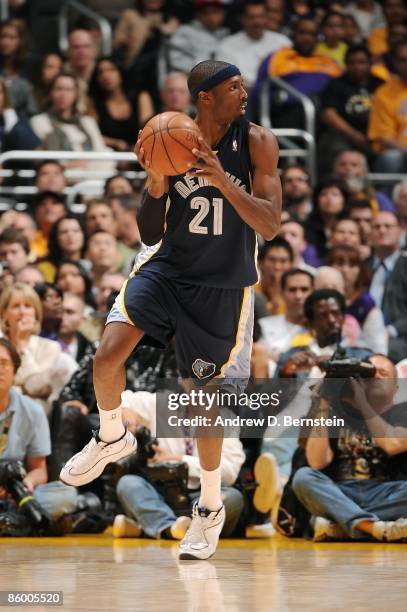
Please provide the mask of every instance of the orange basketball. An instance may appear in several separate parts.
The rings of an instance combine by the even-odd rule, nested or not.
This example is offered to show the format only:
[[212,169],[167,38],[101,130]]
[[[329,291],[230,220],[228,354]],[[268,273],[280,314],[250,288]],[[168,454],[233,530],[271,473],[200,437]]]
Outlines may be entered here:
[[191,151],[199,145],[198,139],[201,134],[197,125],[188,115],[177,112],[165,112],[155,116],[149,120],[143,129],[140,138],[145,154],[145,159],[150,162],[152,169],[161,174],[168,176],[173,176],[184,173],[189,169],[188,163],[197,160]]

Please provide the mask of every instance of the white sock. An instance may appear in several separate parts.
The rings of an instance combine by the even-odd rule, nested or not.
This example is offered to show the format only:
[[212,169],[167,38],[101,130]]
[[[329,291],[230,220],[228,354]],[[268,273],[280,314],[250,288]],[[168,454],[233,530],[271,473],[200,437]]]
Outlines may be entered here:
[[221,496],[221,469],[220,466],[214,470],[208,471],[201,468],[200,473],[201,491],[198,506],[201,508],[205,508],[211,511],[219,510],[223,504]]
[[99,436],[103,442],[112,442],[118,440],[123,434],[125,430],[122,420],[122,410],[121,405],[117,408],[112,410],[103,410],[98,406],[100,421]]

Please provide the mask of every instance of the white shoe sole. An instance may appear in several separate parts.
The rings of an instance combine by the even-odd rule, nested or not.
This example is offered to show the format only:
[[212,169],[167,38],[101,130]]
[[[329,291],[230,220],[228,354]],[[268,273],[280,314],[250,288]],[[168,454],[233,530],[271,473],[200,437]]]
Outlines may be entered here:
[[127,440],[125,440],[125,446],[116,452],[100,458],[95,465],[91,466],[85,473],[73,475],[69,471],[74,468],[74,465],[70,465],[66,470],[67,465],[63,467],[60,474],[60,480],[67,485],[79,487],[91,482],[101,475],[108,464],[117,462],[119,460],[129,456],[136,452],[137,446],[134,437],[134,443],[131,447]]
[[[201,549],[195,551],[191,548],[184,550],[180,547],[179,557],[178,555],[179,560],[205,560],[209,559],[216,553],[217,547],[217,542],[215,549],[209,553],[208,548]],[[219,537],[225,522],[225,515],[221,523],[221,528],[219,533]],[[220,523],[218,523],[208,528],[208,529],[218,527]]]

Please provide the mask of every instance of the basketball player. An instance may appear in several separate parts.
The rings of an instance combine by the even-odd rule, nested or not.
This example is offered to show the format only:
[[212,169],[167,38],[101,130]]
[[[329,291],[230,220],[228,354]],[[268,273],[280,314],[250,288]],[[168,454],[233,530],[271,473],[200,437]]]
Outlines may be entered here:
[[[161,176],[150,167],[139,140],[136,145],[136,152],[149,177],[139,218],[142,241],[149,246],[142,252],[109,315],[106,328],[94,360],[94,386],[100,414],[100,429],[83,451],[71,458],[61,471],[61,479],[67,484],[80,486],[99,476],[107,464],[135,452],[135,439],[123,426],[120,402],[125,383],[125,361],[142,338],[164,345],[174,336],[181,377],[203,383],[216,377],[216,384],[232,379],[246,383],[249,377],[253,319],[253,285],[257,282],[256,259],[256,231],[269,241],[278,233],[281,214],[281,186],[277,171],[278,145],[272,132],[244,120],[247,97],[239,68],[225,62],[209,60],[197,64],[189,75],[188,86],[198,111],[196,120],[203,137],[194,152],[196,160],[187,174],[174,177]],[[180,546],[180,559],[206,559],[214,555],[225,517],[221,496],[221,479],[220,462],[222,438],[208,436],[197,439],[201,470],[201,495],[193,510],[193,521]]]

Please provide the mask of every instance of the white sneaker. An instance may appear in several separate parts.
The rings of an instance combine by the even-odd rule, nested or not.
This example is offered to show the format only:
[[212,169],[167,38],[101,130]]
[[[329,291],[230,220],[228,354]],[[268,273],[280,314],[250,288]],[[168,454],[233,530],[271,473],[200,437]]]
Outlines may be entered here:
[[125,515],[121,514],[122,515],[116,515],[113,524],[112,533],[114,538],[119,538],[140,537],[142,531],[140,527],[137,522],[130,518]]
[[272,453],[263,453],[258,458],[254,466],[254,476],[257,484],[253,498],[253,504],[256,510],[262,513],[268,513],[273,508],[281,488],[277,461]]
[[180,543],[179,556],[179,560],[205,560],[213,556],[216,550],[220,534],[222,530],[225,520],[225,509],[223,505],[218,511],[210,511],[203,508],[199,508],[196,502],[193,507],[192,518],[192,522],[184,538]]
[[329,520],[322,517],[316,516],[312,522],[314,531],[313,540],[315,542],[334,540],[338,540],[349,539],[345,531],[337,524]]
[[118,440],[108,443],[104,442],[99,438],[98,433],[94,430],[92,440],[78,453],[73,456],[63,467],[60,474],[60,480],[68,485],[77,486],[81,486],[92,481],[101,475],[107,465],[132,454],[136,451],[137,443],[133,434],[126,429],[123,435]]
[[378,521],[374,522],[373,529],[373,536],[376,540],[387,542],[394,542],[403,541],[407,540],[407,518],[401,518],[395,521]]
[[176,519],[176,521],[171,525],[170,530],[172,538],[176,540],[182,540],[185,536],[191,524],[191,518],[188,516],[181,516]]

